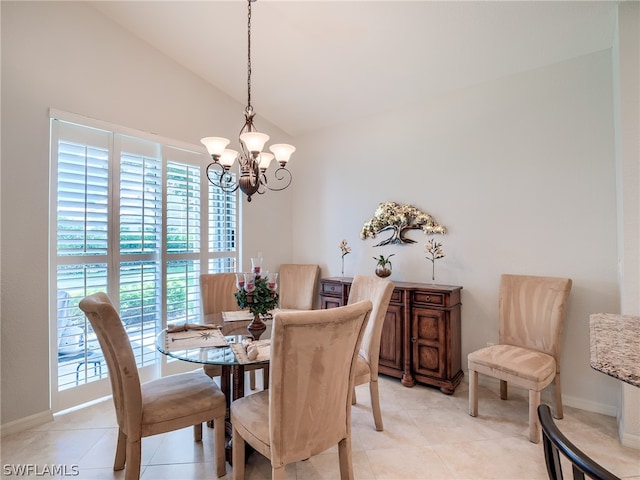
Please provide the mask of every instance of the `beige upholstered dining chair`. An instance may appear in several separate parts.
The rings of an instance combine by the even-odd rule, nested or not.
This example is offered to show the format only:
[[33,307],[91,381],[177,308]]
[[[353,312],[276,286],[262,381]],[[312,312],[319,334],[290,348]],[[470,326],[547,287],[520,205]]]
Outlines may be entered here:
[[320,269],[318,264],[281,264],[279,272],[279,305],[280,309],[310,310],[313,309],[314,301],[317,296],[317,283]]
[[[201,301],[202,311],[203,315],[207,315],[219,313],[226,311],[238,311],[239,309],[237,302],[234,296],[237,290],[235,273],[218,273],[214,274],[200,274]],[[265,388],[268,384],[268,366],[258,365],[247,365],[244,371],[249,371],[250,386],[251,390],[256,390],[256,379],[255,370],[259,369],[263,369],[263,384]],[[212,379],[217,376],[221,376],[221,367],[218,365],[204,365],[203,370]]]
[[105,293],[98,293],[81,299],[79,307],[86,315],[96,334],[108,367],[117,421],[119,429],[114,466],[114,470],[122,470],[126,463],[125,480],[134,480],[140,478],[142,438],[194,425],[194,440],[202,441],[202,423],[214,418],[214,454],[217,477],[226,475],[224,444],[226,400],[222,391],[200,371],[173,375],[142,383],[140,381],[133,351],[121,319]]
[[560,369],[562,334],[567,303],[573,280],[566,278],[503,274],[501,278],[499,297],[499,344],[483,348],[468,355],[469,380],[469,414],[477,417],[478,409],[478,398],[477,394],[478,374],[482,373],[500,380],[500,395],[503,400],[507,399],[507,383],[529,390],[529,440],[534,443],[540,442],[540,429],[537,414],[541,391],[553,382],[555,397],[556,418],[563,418],[563,413],[560,380]]
[[351,444],[351,400],[357,356],[372,306],[369,300],[342,307],[322,310],[279,312],[275,314],[271,340],[271,372],[269,389],[234,401],[231,405],[231,420],[233,428],[233,479],[244,479],[245,441],[271,461],[273,479],[284,479],[287,464],[307,459],[337,444],[341,479],[353,479]]
[[382,328],[385,320],[387,310],[394,288],[393,282],[385,279],[370,276],[356,275],[353,280],[349,293],[348,304],[352,304],[363,300],[371,300],[373,307],[362,342],[357,361],[352,404],[356,404],[356,397],[355,386],[368,383],[370,392],[371,404],[375,427],[378,432],[383,430],[382,416],[380,406],[378,382],[378,368]]

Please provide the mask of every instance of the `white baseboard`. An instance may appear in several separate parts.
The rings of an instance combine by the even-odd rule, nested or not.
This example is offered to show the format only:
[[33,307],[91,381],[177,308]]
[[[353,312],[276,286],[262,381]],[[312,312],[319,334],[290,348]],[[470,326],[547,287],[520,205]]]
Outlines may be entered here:
[[620,440],[622,445],[632,448],[636,449],[640,449],[640,436],[627,433],[620,431]]
[[36,414],[7,423],[0,426],[0,436],[2,437],[30,429],[44,424],[53,421],[53,416],[50,410],[48,410],[43,412]]
[[[618,414],[618,408],[614,406],[590,401],[580,398],[564,394],[563,393],[562,398],[563,405],[609,416],[616,417]],[[499,389],[499,380],[495,378],[484,375],[479,375],[479,385],[495,389]],[[551,392],[548,388],[541,392],[541,399],[543,403],[553,403]],[[528,391],[518,387],[509,385],[509,390],[528,398]],[[468,378],[468,374],[464,377]]]
[[630,433],[625,431],[624,419],[618,418],[618,428],[619,438],[622,445],[632,448],[640,450],[640,435]]
[[581,398],[565,395],[563,393],[562,398],[563,405],[564,405],[592,412],[614,417],[617,417],[618,413],[618,407],[611,405],[603,404],[586,400]]

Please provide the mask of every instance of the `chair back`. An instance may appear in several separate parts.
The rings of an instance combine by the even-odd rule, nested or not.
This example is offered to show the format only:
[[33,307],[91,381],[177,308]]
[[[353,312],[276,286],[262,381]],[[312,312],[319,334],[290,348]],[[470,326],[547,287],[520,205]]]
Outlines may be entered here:
[[503,274],[501,278],[499,298],[499,343],[534,349],[555,357],[557,371],[559,372],[560,364],[561,342],[563,325],[568,299],[572,284],[572,280],[568,278],[544,277],[536,276]]
[[371,276],[357,275],[353,278],[348,300],[348,304],[352,304],[364,300],[370,300],[373,305],[372,311],[363,338],[359,354],[369,364],[371,371],[371,376],[377,379],[382,328],[384,323],[388,306],[393,292],[394,286],[393,282],[385,279]]
[[101,292],[83,298],[79,303],[79,307],[85,314],[92,326],[96,334],[107,363],[118,424],[121,430],[133,439],[140,436],[142,413],[142,405],[141,386],[133,350],[130,341],[120,317],[106,294]]
[[313,309],[314,300],[317,295],[317,282],[320,270],[319,265],[313,264],[281,264],[279,272],[279,305],[281,309],[290,309],[309,310]]
[[271,460],[272,466],[279,466],[306,459],[335,445],[350,435],[351,423],[351,401],[357,355],[372,307],[370,300],[332,309],[275,313],[272,329],[269,395],[269,417]]
[[200,274],[201,303],[203,315],[207,315],[219,313],[226,311],[236,311],[240,309],[234,296],[237,290],[236,285],[236,273],[217,273],[215,274]]
[[595,480],[619,480],[619,478],[598,464],[580,450],[562,434],[556,425],[552,417],[550,407],[544,403],[538,406],[537,412],[542,429],[544,454],[548,475],[550,480],[562,480],[563,478],[561,459],[560,454],[566,457],[571,464],[574,480],[584,480],[586,476]]

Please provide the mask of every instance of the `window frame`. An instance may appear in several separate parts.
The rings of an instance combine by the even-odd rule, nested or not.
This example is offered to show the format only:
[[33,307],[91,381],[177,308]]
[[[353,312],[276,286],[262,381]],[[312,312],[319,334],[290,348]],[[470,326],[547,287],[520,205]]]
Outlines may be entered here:
[[[160,304],[160,318],[156,320],[157,330],[167,326],[167,262],[172,258],[188,258],[197,263],[198,276],[222,265],[230,270],[215,271],[235,271],[241,263],[241,237],[240,220],[242,203],[237,192],[227,194],[222,200],[223,205],[230,201],[235,209],[225,215],[224,222],[233,233],[226,236],[232,243],[231,247],[227,242],[225,251],[210,251],[216,242],[209,240],[210,205],[221,196],[207,180],[206,168],[211,159],[202,147],[54,109],[49,109],[49,115],[51,124],[50,183],[49,299],[50,351],[50,386],[52,410],[58,411],[111,394],[106,364],[102,364],[103,372],[102,379],[60,390],[58,386],[58,266],[65,263],[65,257],[58,257],[58,203],[58,141],[62,138],[57,130],[56,120],[106,132],[110,138],[108,149],[108,238],[109,252],[105,255],[108,264],[106,278],[107,292],[118,309],[120,302],[120,293],[122,286],[120,267],[130,259],[146,258],[144,253],[129,256],[121,252],[120,193],[120,177],[122,154],[128,152],[121,148],[121,140],[125,137],[151,142],[158,147],[161,172],[161,203],[160,248],[154,253],[160,276],[159,295],[155,297]],[[199,216],[199,251],[175,254],[167,252],[167,174],[169,162],[181,163],[186,157],[188,165],[199,170],[199,206],[195,207]],[[171,361],[154,349],[157,360],[151,365],[139,368],[141,382],[179,371],[193,370],[194,366],[185,362]],[[195,279],[196,292],[192,297],[192,305],[197,295],[199,309],[199,282]],[[228,222],[235,211],[234,223]],[[229,259],[221,262],[215,262],[220,258]],[[86,363],[85,369],[94,367]],[[91,262],[98,259],[91,257]]]

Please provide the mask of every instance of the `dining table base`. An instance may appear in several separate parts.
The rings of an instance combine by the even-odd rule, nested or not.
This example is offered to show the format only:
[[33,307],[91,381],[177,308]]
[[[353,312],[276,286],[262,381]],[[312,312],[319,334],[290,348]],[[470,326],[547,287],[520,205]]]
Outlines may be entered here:
[[[244,376],[245,371],[243,365],[237,365],[231,366],[225,365],[221,367],[221,389],[225,394],[227,405],[225,417],[225,435],[226,439],[225,450],[225,458],[228,464],[232,466],[232,445],[233,441],[232,434],[233,429],[230,419],[230,405],[233,400],[244,397]],[[250,445],[245,445],[245,463],[254,450]]]

